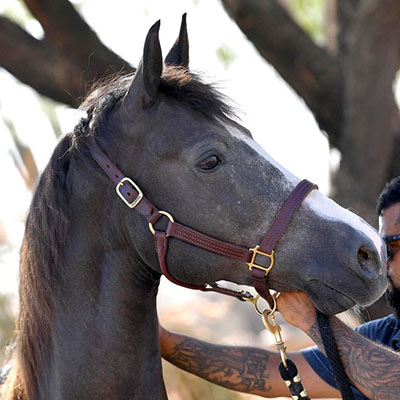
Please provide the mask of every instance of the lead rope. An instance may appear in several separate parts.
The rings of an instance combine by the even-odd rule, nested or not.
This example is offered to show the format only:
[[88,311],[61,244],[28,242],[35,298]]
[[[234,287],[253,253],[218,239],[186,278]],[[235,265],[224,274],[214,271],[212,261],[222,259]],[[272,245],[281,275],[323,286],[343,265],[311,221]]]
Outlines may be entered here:
[[317,310],[317,320],[324,348],[328,359],[337,385],[341,393],[343,400],[354,400],[354,396],[351,389],[348,378],[345,372],[344,367],[340,358],[336,342],[330,326],[329,317],[322,313]]
[[290,392],[293,400],[298,400],[302,399],[306,400],[310,400],[307,390],[303,386],[296,366],[294,362],[287,358],[286,347],[281,335],[281,326],[277,323],[275,315],[277,305],[276,300],[279,294],[275,292],[271,297],[273,301],[272,309],[267,308],[262,312],[258,309],[257,302],[260,297],[259,295],[255,297],[248,298],[244,298],[245,301],[249,301],[253,303],[255,310],[262,318],[263,323],[266,329],[268,329],[273,335],[275,339],[277,349],[280,355],[281,359],[279,366],[279,372]]
[[[243,297],[242,299],[252,303],[257,314],[261,316],[264,325],[273,335],[275,339],[277,349],[281,357],[281,361],[279,365],[279,372],[286,385],[289,389],[293,400],[297,400],[301,399],[310,400],[307,390],[303,386],[296,366],[294,362],[287,358],[286,347],[281,335],[281,327],[276,321],[275,313],[276,311],[276,300],[279,294],[276,293],[271,296],[273,303],[272,308],[268,308],[261,312],[257,305],[260,296]],[[317,310],[317,320],[321,336],[325,351],[333,372],[334,377],[343,400],[354,400],[354,396],[338,352],[337,346],[329,321],[329,317]]]

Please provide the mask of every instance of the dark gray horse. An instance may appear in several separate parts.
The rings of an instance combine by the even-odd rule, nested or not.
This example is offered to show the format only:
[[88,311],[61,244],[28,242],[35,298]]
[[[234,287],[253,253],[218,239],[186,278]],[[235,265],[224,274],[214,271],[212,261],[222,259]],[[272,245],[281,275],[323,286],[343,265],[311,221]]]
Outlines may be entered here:
[[[184,22],[178,40],[163,63],[158,36],[159,22],[150,29],[145,42],[143,58],[134,76],[121,77],[95,90],[83,106],[89,115],[71,133],[62,138],[40,180],[29,211],[21,254],[20,275],[20,304],[14,356],[10,363],[12,367],[4,385],[3,399],[114,399],[166,399],[161,369],[156,299],[161,270],[153,246],[153,238],[145,218],[119,199],[112,184],[88,151],[88,144],[92,137],[113,162],[133,180],[159,209],[168,211],[181,223],[219,239],[247,248],[260,242],[282,204],[299,181],[270,158],[252,139],[250,132],[236,122],[229,107],[219,93],[188,70],[188,41]],[[278,291],[301,290],[308,292],[319,309],[328,313],[336,313],[357,304],[368,304],[383,293],[385,286],[383,246],[377,232],[355,215],[343,209],[314,189],[303,203],[276,247],[276,265],[270,275],[270,286]],[[245,264],[171,238],[167,257],[170,274],[184,282],[196,284],[226,280],[241,284],[252,284],[249,272]]]

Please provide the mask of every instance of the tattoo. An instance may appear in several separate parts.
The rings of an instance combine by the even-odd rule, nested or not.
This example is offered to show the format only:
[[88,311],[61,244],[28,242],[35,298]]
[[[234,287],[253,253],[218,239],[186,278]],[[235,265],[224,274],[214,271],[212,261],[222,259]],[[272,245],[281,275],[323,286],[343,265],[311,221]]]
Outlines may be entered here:
[[322,341],[319,330],[319,328],[317,320],[316,320],[311,327],[309,332],[308,333],[308,334],[312,340],[316,343],[323,353],[326,355]]
[[163,356],[169,361],[180,368],[221,386],[235,390],[250,393],[258,391],[268,392],[272,388],[266,384],[270,376],[267,373],[267,364],[269,357],[269,353],[260,349],[245,347],[230,347],[213,345],[191,338],[186,338],[175,346],[173,352]]
[[[374,343],[351,329],[336,318],[331,318],[330,321],[335,337],[339,352],[344,364],[346,372],[354,384],[370,399],[394,400],[399,399],[400,387],[400,354],[395,352],[388,348]],[[321,337],[319,331],[317,321],[310,329],[309,335],[318,346],[323,349]]]

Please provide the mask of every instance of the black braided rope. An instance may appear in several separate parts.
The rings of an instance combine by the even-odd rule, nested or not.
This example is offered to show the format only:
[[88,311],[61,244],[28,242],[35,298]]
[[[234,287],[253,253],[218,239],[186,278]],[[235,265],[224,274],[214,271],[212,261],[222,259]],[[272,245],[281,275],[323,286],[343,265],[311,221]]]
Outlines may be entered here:
[[328,316],[322,313],[317,310],[317,319],[322,341],[325,349],[326,354],[333,372],[334,377],[340,391],[342,395],[342,400],[354,400],[353,394],[351,390],[349,380],[346,374],[342,363],[339,355],[337,345],[331,329]]
[[295,395],[299,399],[310,400],[308,394],[304,388],[298,375],[298,371],[296,366],[294,362],[286,358],[287,368],[281,362],[279,366],[279,371],[282,378],[285,382],[289,382],[288,387],[293,399]]

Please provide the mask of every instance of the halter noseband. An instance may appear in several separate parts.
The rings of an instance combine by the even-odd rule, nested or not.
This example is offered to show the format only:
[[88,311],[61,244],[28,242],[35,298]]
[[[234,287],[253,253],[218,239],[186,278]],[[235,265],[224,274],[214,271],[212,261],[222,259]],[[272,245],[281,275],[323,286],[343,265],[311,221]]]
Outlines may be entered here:
[[[221,287],[216,284],[196,285],[183,282],[175,278],[169,273],[166,263],[166,257],[168,242],[168,237],[174,237],[208,251],[247,263],[252,276],[254,286],[258,293],[272,305],[272,300],[269,290],[268,275],[275,263],[275,256],[274,249],[282,234],[305,198],[312,190],[317,189],[316,185],[306,180],[302,180],[291,193],[276,216],[270,228],[261,243],[253,248],[248,249],[213,238],[174,221],[173,217],[167,212],[158,210],[143,194],[139,187],[129,178],[125,176],[100,148],[95,138],[91,134],[88,138],[88,148],[93,158],[115,184],[117,193],[127,206],[133,209],[146,218],[150,229],[154,236],[155,248],[162,273],[172,282],[183,287],[204,291],[212,291],[236,297],[240,299],[252,297],[249,293],[244,291],[239,292]],[[166,231],[156,231],[153,226],[162,216],[168,217],[168,223]],[[255,263],[261,257],[266,258],[268,262],[267,267]]]

